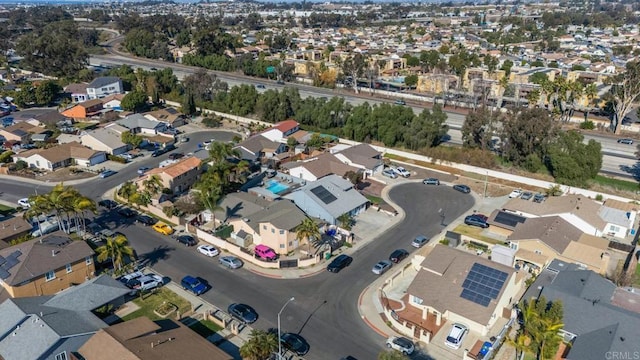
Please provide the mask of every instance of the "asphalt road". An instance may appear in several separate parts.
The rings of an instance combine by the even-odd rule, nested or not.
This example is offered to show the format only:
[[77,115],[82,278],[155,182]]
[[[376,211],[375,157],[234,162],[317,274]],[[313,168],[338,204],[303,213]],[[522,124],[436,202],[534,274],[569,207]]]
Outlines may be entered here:
[[288,305],[281,317],[282,331],[299,333],[311,344],[311,352],[304,358],[310,360],[338,359],[343,356],[352,355],[359,359],[375,359],[384,346],[385,340],[368,327],[359,316],[357,304],[360,293],[377,277],[371,271],[371,267],[379,260],[386,259],[394,249],[403,248],[413,251],[410,242],[416,235],[423,234],[430,237],[441,231],[441,218],[438,210],[442,208],[446,215],[445,223],[452,221],[472,207],[474,203],[473,197],[458,192],[447,186],[427,186],[420,183],[408,183],[394,187],[390,193],[391,198],[406,211],[406,217],[401,223],[385,232],[372,243],[353,254],[354,260],[351,266],[336,274],[325,272],[309,278],[283,280],[263,277],[243,269],[229,270],[218,265],[217,258],[208,258],[196,252],[195,248],[188,248],[176,243],[172,238],[155,233],[151,228],[133,224],[112,215],[107,224],[116,227],[128,237],[139,257],[149,259],[152,268],[177,282],[186,274],[203,277],[209,281],[213,288],[201,297],[223,309],[233,302],[246,303],[254,307],[260,316],[254,327],[262,329],[277,328],[277,312],[292,295],[296,300]]

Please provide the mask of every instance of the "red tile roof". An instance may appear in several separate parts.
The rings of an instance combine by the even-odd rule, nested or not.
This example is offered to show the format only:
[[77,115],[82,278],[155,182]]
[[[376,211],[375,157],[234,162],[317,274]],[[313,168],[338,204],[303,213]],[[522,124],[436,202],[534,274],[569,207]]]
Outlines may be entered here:
[[275,127],[283,133],[285,133],[300,125],[294,120],[290,119],[278,123],[274,125],[274,129]]

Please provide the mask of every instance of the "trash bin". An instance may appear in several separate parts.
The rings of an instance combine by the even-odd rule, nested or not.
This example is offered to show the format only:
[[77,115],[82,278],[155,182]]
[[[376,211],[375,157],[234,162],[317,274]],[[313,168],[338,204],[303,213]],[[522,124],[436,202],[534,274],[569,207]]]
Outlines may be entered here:
[[325,260],[329,260],[331,258],[331,254],[330,252],[326,252],[325,255]]

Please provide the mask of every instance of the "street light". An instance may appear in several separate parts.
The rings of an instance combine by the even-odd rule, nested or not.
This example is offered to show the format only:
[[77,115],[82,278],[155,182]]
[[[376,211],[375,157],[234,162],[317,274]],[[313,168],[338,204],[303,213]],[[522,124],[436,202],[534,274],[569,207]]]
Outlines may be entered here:
[[277,316],[278,334],[278,360],[282,360],[281,349],[281,331],[280,316],[281,314],[289,303],[295,300],[295,298],[291,297],[282,307]]

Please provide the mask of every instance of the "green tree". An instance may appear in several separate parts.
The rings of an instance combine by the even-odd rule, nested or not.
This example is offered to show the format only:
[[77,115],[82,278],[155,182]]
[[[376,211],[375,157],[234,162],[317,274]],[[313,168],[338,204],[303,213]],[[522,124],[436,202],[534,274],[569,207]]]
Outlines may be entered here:
[[265,360],[278,350],[278,340],[276,334],[270,333],[263,330],[255,329],[251,331],[249,340],[244,343],[240,348],[240,354],[243,359],[252,360]]
[[418,76],[414,74],[410,75],[405,76],[404,80],[404,84],[408,87],[414,87],[417,85],[418,81]]
[[130,145],[133,148],[138,148],[142,142],[143,141],[143,137],[139,135],[131,133],[130,131],[126,131],[121,134],[121,141],[126,144]]
[[296,238],[307,244],[307,251],[310,252],[312,242],[321,240],[321,234],[318,226],[315,221],[309,218],[305,218],[296,228]]
[[181,106],[181,111],[185,114],[189,116],[196,114],[197,110],[195,100],[194,94],[192,92],[188,91],[186,92],[185,92]]
[[215,165],[222,164],[230,157],[239,157],[240,155],[239,151],[233,148],[233,144],[229,143],[219,142],[215,141],[210,144],[209,153],[209,158]]
[[501,70],[505,71],[505,76],[507,76],[507,77],[511,74],[511,70],[514,65],[513,61],[512,61],[508,59],[504,61],[501,67]]
[[573,186],[587,186],[588,180],[595,177],[601,169],[602,163],[601,144],[593,139],[587,143],[583,143],[584,137],[580,132],[573,131],[560,132],[558,138],[549,147],[546,158],[547,160],[547,166],[557,182]]
[[348,231],[350,231],[352,228],[354,224],[354,219],[350,214],[346,213],[344,213],[337,218],[338,223],[340,227]]
[[490,55],[486,55],[483,62],[484,64],[487,68],[489,73],[492,74],[497,70],[497,66],[499,65],[499,59],[495,57]]
[[62,90],[61,86],[57,82],[50,80],[48,80],[41,83],[35,89],[35,93],[36,103],[42,105],[47,106],[53,102]]
[[125,200],[129,202],[133,195],[137,193],[138,191],[137,185],[134,182],[130,181],[125,181],[127,182],[123,183],[117,191],[117,195],[121,197]]
[[535,84],[541,85],[546,82],[548,81],[548,76],[543,72],[535,72],[535,73],[529,76],[529,82]]
[[466,115],[465,120],[461,129],[463,144],[463,146],[471,148],[479,148],[483,150],[487,150],[491,148],[492,138],[494,132],[500,123],[502,119],[501,115],[497,112],[494,113],[485,107],[482,107],[470,112]]
[[105,244],[96,249],[97,257],[97,262],[103,262],[111,258],[115,270],[121,270],[125,259],[133,259],[134,252],[133,248],[128,245],[128,241],[126,237],[121,235],[119,235],[112,237],[108,237]]
[[502,156],[517,165],[523,165],[525,161],[530,155],[540,159],[545,155],[549,145],[556,137],[558,132],[558,126],[551,115],[547,110],[539,108],[532,108],[509,114],[502,122],[503,126],[502,136],[503,150]]
[[440,144],[448,131],[448,125],[446,125],[447,115],[442,109],[440,105],[436,103],[431,110],[425,109],[417,116],[413,116],[408,125],[403,135],[404,145],[408,148],[412,150],[434,147]]
[[619,126],[628,113],[632,110],[634,105],[640,100],[640,61],[629,61],[626,65],[626,71],[614,77],[610,80],[612,85],[610,90],[609,97],[614,113],[611,126],[612,130],[617,134],[621,131],[621,126]]
[[148,106],[147,102],[148,98],[147,94],[143,91],[138,90],[134,90],[126,94],[123,98],[121,102],[121,107],[122,105],[123,110],[129,111],[140,112],[144,111]]

